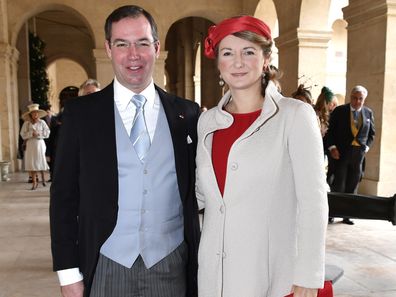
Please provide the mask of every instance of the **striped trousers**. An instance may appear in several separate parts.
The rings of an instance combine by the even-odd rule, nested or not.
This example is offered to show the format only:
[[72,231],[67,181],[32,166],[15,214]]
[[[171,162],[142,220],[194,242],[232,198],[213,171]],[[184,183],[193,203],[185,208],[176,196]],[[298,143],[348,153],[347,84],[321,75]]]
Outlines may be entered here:
[[125,267],[100,254],[94,277],[90,297],[186,297],[186,269],[188,254],[187,246],[184,242],[166,257],[149,269],[146,268],[140,255],[130,269]]

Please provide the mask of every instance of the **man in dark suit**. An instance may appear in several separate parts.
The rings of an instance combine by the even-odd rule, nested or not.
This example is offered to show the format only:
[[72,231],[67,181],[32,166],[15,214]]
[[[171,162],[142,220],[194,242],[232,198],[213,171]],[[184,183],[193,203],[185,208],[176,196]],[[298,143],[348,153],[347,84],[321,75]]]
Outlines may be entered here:
[[[350,103],[339,106],[331,113],[329,127],[325,139],[325,144],[334,162],[335,169],[334,176],[334,180],[330,186],[332,192],[353,193],[357,193],[358,184],[362,177],[363,172],[362,167],[365,156],[373,142],[375,134],[374,119],[372,110],[364,105],[368,92],[363,86],[356,86],[351,90]],[[352,225],[354,223],[349,219],[344,219],[343,223]]]
[[115,73],[115,80],[101,91],[68,101],[64,109],[62,125],[58,141],[56,163],[51,191],[50,214],[53,266],[60,279],[62,296],[67,297],[83,296],[102,297],[140,296],[149,297],[197,297],[196,273],[197,269],[197,251],[200,233],[194,186],[195,182],[196,126],[200,111],[198,105],[190,101],[171,95],[154,85],[152,77],[155,61],[158,57],[160,49],[156,25],[151,15],[142,8],[130,5],[121,7],[113,11],[106,20],[105,28],[106,38],[105,46]]

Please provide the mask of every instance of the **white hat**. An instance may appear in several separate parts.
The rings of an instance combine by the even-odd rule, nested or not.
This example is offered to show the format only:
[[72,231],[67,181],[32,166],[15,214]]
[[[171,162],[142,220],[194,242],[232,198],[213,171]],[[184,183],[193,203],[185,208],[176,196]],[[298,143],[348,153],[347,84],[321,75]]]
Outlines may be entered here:
[[30,113],[34,111],[38,111],[39,118],[45,117],[47,114],[47,112],[43,110],[39,109],[39,104],[31,104],[27,106],[28,110],[28,111],[23,114],[22,117],[25,121],[29,121],[30,119]]

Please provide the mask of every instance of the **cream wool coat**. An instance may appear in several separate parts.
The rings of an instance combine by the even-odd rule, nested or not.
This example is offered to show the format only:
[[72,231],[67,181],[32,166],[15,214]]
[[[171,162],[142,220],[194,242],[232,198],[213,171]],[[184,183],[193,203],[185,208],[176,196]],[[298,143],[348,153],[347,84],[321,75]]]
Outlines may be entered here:
[[327,226],[328,210],[323,155],[322,139],[313,108],[300,101],[284,97],[278,93],[274,84],[270,82],[267,88],[262,113],[258,118],[232,146],[228,159],[226,180],[223,199],[219,191],[211,161],[212,141],[214,131],[228,127],[233,123],[233,117],[222,109],[230,97],[229,92],[222,98],[217,107],[203,113],[200,118],[198,126],[197,175],[196,189],[199,206],[205,209],[199,252],[198,288],[200,297],[282,297],[290,293],[293,284],[305,287],[318,288],[323,286],[324,278],[325,231]]

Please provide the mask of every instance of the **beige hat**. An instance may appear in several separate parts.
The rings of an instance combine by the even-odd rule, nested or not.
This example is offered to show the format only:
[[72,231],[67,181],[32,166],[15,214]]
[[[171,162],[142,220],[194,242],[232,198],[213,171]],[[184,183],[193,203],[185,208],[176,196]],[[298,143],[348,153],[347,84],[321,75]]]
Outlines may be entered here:
[[45,117],[47,114],[47,112],[43,110],[39,109],[39,104],[31,104],[27,106],[28,110],[28,111],[23,114],[22,117],[25,121],[29,121],[30,119],[29,114],[34,111],[38,111],[39,118]]

